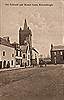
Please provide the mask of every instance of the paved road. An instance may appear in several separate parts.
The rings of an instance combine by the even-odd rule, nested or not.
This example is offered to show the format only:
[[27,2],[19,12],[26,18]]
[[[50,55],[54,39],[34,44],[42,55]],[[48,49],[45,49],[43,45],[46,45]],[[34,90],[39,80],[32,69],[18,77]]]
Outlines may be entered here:
[[39,67],[31,68],[23,69],[23,70],[21,69],[8,71],[0,72],[0,100],[64,100],[64,67],[60,66],[61,65],[53,66],[54,65],[45,67],[37,68]]

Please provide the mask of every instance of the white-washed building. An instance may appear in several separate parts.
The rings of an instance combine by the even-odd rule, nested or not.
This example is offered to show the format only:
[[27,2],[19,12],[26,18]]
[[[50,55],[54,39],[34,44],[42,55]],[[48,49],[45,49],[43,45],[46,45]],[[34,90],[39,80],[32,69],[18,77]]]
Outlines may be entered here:
[[39,63],[39,55],[38,51],[34,48],[32,48],[32,65],[35,64],[33,65],[38,65]]
[[19,43],[16,48],[15,60],[16,62],[16,67],[22,67],[22,53]]
[[10,44],[9,37],[1,38],[0,36],[0,68],[6,68],[11,67],[15,67],[15,48]]
[[25,43],[25,44],[20,46],[20,44],[16,43],[11,44],[15,47],[16,53],[15,55],[16,67],[25,67],[25,65],[26,63],[26,66],[30,66],[31,64],[30,55],[30,51],[29,44],[26,40]]
[[25,66],[26,63],[26,66],[30,66],[31,65],[30,54],[29,44],[25,45],[23,45],[21,46],[22,56],[22,66]]
[[54,46],[52,43],[51,46],[51,51],[50,49],[51,57],[51,62],[54,64],[64,64],[64,45],[60,45]]

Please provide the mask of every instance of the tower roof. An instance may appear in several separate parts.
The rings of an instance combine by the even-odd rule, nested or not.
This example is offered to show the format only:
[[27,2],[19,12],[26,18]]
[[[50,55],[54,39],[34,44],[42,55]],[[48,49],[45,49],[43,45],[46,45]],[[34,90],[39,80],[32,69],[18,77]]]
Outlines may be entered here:
[[24,24],[24,29],[27,29],[27,23],[26,18]]

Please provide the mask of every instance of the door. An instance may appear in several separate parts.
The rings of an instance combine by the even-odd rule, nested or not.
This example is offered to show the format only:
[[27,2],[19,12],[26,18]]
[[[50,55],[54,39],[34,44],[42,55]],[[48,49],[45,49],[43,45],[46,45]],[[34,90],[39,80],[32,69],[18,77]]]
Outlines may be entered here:
[[0,61],[0,70],[2,67],[2,61]]
[[3,68],[5,68],[6,64],[6,63],[5,59],[3,63]]
[[22,67],[22,59],[20,60],[21,64],[20,62],[20,67]]

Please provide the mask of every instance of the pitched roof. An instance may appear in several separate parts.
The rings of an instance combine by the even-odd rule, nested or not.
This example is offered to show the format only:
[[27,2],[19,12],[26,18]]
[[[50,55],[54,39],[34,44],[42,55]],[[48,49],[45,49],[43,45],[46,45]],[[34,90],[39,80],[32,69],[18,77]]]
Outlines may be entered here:
[[64,46],[60,45],[56,46],[53,46],[53,47],[52,51],[63,50],[64,50]]
[[37,53],[39,54],[39,53],[33,46],[32,49],[33,50]]
[[13,46],[12,45],[10,42],[6,41],[6,39],[0,37],[0,44],[3,45],[13,48],[15,47]]

